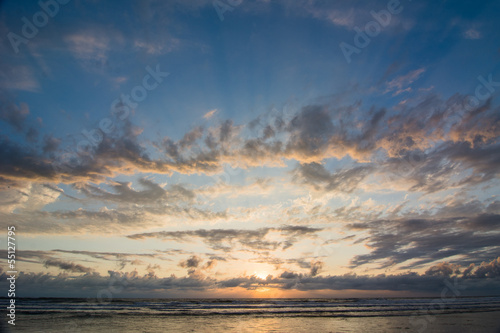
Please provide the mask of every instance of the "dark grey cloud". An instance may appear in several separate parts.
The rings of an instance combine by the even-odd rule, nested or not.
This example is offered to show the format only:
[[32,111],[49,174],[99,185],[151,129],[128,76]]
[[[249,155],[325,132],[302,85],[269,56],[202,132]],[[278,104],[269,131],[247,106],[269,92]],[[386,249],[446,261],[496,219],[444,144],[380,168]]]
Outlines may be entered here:
[[439,260],[443,260],[455,256],[460,256],[459,259],[453,259],[453,263],[466,264],[476,261],[480,258],[490,258],[496,255],[500,249],[500,214],[480,214],[473,216],[464,217],[432,218],[403,218],[391,220],[376,220],[368,222],[350,224],[350,229],[368,232],[368,237],[364,239],[371,253],[355,256],[351,261],[351,266],[354,267],[377,262],[381,268],[393,265],[407,263],[401,268],[411,268],[416,267]]
[[24,146],[9,142],[6,138],[0,138],[0,156],[5,161],[0,168],[0,175],[5,178],[38,181],[50,181],[72,183],[83,181],[93,181],[98,183],[113,175],[117,172],[122,172],[127,169],[126,173],[130,173],[130,170],[155,170],[161,173],[168,173],[172,172],[167,162],[153,161],[149,158],[144,147],[138,143],[138,131],[128,122],[122,122],[115,132],[108,136],[104,136],[101,142],[96,145],[87,144],[84,151],[78,150],[78,144],[83,141],[84,137],[66,138],[63,147],[59,143],[63,140],[51,136],[47,136],[42,150],[36,147]]
[[177,184],[170,186],[166,189],[150,180],[142,178],[137,181],[144,190],[135,190],[131,187],[132,183],[128,182],[110,182],[109,185],[113,191],[107,191],[100,186],[89,184],[76,184],[73,186],[87,197],[101,201],[112,202],[129,203],[150,204],[182,202],[189,202],[193,201],[196,195],[192,190],[188,189],[181,185]]
[[[66,250],[56,249],[51,251],[54,253],[61,253],[84,256],[92,258],[106,261],[110,261],[116,263],[119,268],[122,269],[128,264],[136,265],[144,263],[140,259],[146,258],[149,259],[153,259],[165,261],[172,261],[163,255],[163,253],[137,253],[115,252],[99,252],[93,251],[71,250]],[[168,254],[177,254],[179,253],[174,251]]]
[[[57,257],[57,251],[40,251],[26,250],[16,251],[16,259],[17,261],[42,264],[46,267],[56,267],[63,270],[75,273],[86,273],[94,271],[92,268],[71,262]],[[4,254],[7,259],[7,250],[0,250],[0,253]]]
[[293,119],[292,120],[289,125],[290,139],[286,146],[288,151],[297,152],[306,156],[314,155],[318,155],[328,147],[331,138],[335,133],[335,128],[330,116],[328,109],[324,106],[310,106],[303,108],[302,112]]
[[59,146],[61,142],[61,140],[52,136],[53,135],[47,135],[44,137],[44,141],[42,150],[44,154],[48,153],[55,152]]
[[65,270],[76,273],[88,273],[93,271],[93,269],[92,268],[83,266],[79,264],[76,264],[71,262],[55,259],[47,259],[44,263],[45,267],[51,267],[49,266],[57,267],[63,270]]
[[39,131],[32,127],[31,127],[27,130],[26,135],[26,140],[30,143],[34,143],[37,141],[38,137]]
[[490,262],[482,262],[480,266],[478,266],[476,270],[472,275],[473,276],[479,278],[496,278],[500,277],[500,257],[497,258],[497,259]]
[[[396,179],[402,179],[413,183],[409,190],[430,193],[446,189],[451,187],[470,186],[487,183],[498,178],[500,167],[500,144],[478,144],[474,146],[469,142],[453,142],[449,141],[441,144],[428,152],[423,151],[419,149],[403,151],[399,157],[390,158],[381,164],[380,170]],[[457,179],[457,174],[462,175],[469,174]]]
[[35,181],[40,180],[45,181],[57,179],[57,173],[53,168],[49,160],[43,157],[34,150],[28,147],[24,147],[12,142],[5,138],[0,137],[0,158],[2,162],[0,165],[0,174],[3,178],[17,180],[30,180]]
[[180,262],[179,265],[180,267],[189,268],[197,268],[198,266],[202,261],[203,260],[199,257],[195,255],[193,255],[187,259]]
[[115,182],[110,185],[115,193],[109,192],[97,186],[89,184],[77,184],[75,187],[89,198],[106,201],[136,203],[142,203],[153,202],[166,197],[166,192],[163,188],[149,180],[143,178],[138,181],[140,185],[145,188],[143,191],[136,191],[131,188],[131,182]]
[[29,114],[29,110],[28,106],[24,103],[17,105],[7,96],[2,92],[0,95],[0,120],[4,121],[13,127],[16,131],[20,132],[24,131],[26,123],[26,119]]
[[216,259],[213,259],[209,260],[204,264],[203,269],[206,270],[211,270],[213,268],[217,265],[217,261]]
[[[39,251],[27,250],[21,250],[16,252],[16,260],[21,261],[23,261],[33,263],[41,263],[46,260],[54,257],[54,253],[51,251],[43,251],[37,250]],[[7,258],[7,250],[0,250],[0,254],[5,255],[4,257]]]
[[227,120],[223,122],[220,128],[219,134],[220,136],[220,142],[222,143],[228,141],[232,136],[234,130],[233,127],[233,121],[231,120]]
[[[243,276],[222,280],[218,280],[198,274],[190,274],[186,277],[157,277],[153,270],[141,276],[135,271],[129,273],[109,271],[107,277],[94,272],[83,272],[75,276],[20,272],[16,281],[20,297],[33,296],[63,296],[95,297],[99,291],[106,290],[112,285],[120,292],[120,297],[152,297],[158,295],[158,291],[186,293],[192,292],[196,293],[221,289],[240,287],[249,290],[254,290],[260,287],[282,290],[298,290],[303,291],[320,290],[379,291],[383,292],[392,291],[422,293],[440,296],[444,289],[449,294],[454,292],[463,295],[490,295],[500,292],[500,276],[499,271],[500,257],[472,269],[452,266],[451,274],[446,263],[440,264],[441,268],[434,268],[423,274],[413,273],[369,275],[360,275],[352,274],[320,276],[306,275],[289,271],[284,271],[276,276],[269,275],[264,279],[254,276]],[[7,281],[7,275],[0,267],[0,287],[6,287]],[[463,274],[468,270],[468,275]]]
[[[263,285],[268,288],[291,289],[306,291],[315,290],[379,290],[423,292],[439,295],[445,287],[454,286],[462,295],[469,294],[476,294],[491,295],[492,290],[499,291],[500,276],[498,271],[500,263],[500,257],[489,262],[483,263],[468,275],[462,274],[470,268],[463,270],[460,266],[447,263],[442,263],[432,267],[425,274],[412,273],[368,275],[347,274],[334,276],[324,276],[306,275],[289,271],[285,271],[277,277],[269,277],[263,280],[254,276],[229,279],[218,283],[219,287],[242,287],[251,290]],[[487,275],[483,275],[483,270],[487,271]]]
[[311,263],[311,268],[310,275],[313,277],[319,274],[320,271],[323,267],[323,262],[319,261],[318,261]]
[[301,164],[294,172],[294,180],[300,183],[310,185],[317,190],[330,191],[336,191],[349,193],[355,190],[360,182],[369,174],[373,167],[369,166],[357,166],[347,169],[342,169],[331,173],[321,164],[315,162],[307,164]]
[[179,142],[179,146],[184,149],[187,148],[191,148],[198,140],[202,138],[204,133],[204,129],[202,127],[198,126],[186,133],[183,137]]
[[[48,273],[32,273],[20,272],[16,280],[20,297],[44,296],[49,297],[67,297],[71,295],[77,297],[96,298],[96,295],[104,290],[113,290],[113,296],[119,295],[121,297],[154,297],[158,295],[157,291],[162,290],[175,292],[179,292],[178,297],[186,294],[186,292],[210,290],[215,287],[215,280],[207,277],[201,278],[195,275],[186,277],[177,277],[173,275],[165,278],[159,278],[151,271],[144,275],[139,275],[136,271],[129,273],[118,272],[109,270],[107,276],[103,276],[95,272],[89,272],[78,276],[56,275],[52,275]],[[0,272],[0,276],[3,280],[0,285],[4,285],[7,277],[6,273]]]
[[202,277],[203,275],[202,271],[209,271],[214,268],[217,264],[217,259],[211,258],[204,263],[202,262],[204,261],[200,256],[196,255],[192,255],[185,260],[181,260],[178,265],[183,268],[187,268],[187,272],[189,276],[195,276]]
[[448,277],[454,274],[459,274],[460,272],[459,265],[451,264],[446,262],[442,262],[429,268],[430,269],[426,270],[425,275],[434,276],[439,276]]

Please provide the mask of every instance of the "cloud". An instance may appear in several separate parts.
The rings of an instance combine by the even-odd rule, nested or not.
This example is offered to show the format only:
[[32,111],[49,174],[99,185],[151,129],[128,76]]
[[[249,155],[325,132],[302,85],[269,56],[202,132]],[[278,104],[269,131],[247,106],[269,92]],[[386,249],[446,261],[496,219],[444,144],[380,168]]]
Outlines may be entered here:
[[[461,295],[489,295],[499,292],[499,284],[498,265],[500,257],[480,266],[485,267],[496,266],[496,274],[480,278],[480,269],[473,270],[472,277],[462,277],[457,274],[422,274],[412,273],[369,275],[346,274],[342,275],[314,276],[299,274],[287,270],[276,276],[269,275],[265,280],[254,276],[243,276],[222,280],[218,280],[197,274],[192,274],[186,277],[158,277],[153,271],[140,276],[136,271],[124,272],[108,271],[108,275],[104,276],[94,272],[88,272],[78,276],[70,276],[62,274],[56,276],[46,273],[32,273],[20,272],[16,280],[20,296],[43,297],[41,296],[94,297],[99,291],[108,290],[111,285],[114,291],[119,291],[120,297],[158,297],[159,293],[164,296],[177,292],[185,293],[189,291],[198,293],[208,291],[219,291],[238,287],[250,290],[264,287],[268,289],[310,291],[316,290],[329,291],[352,290],[363,291],[386,291],[408,292],[439,296],[450,285]],[[0,286],[5,287],[7,282],[7,274],[0,270]]]
[[[134,297],[153,297],[158,294],[158,290],[171,291],[200,291],[213,288],[215,280],[207,278],[200,279],[196,276],[184,277],[179,278],[174,276],[159,278],[151,271],[141,277],[136,271],[128,273],[118,272],[109,270],[107,276],[103,276],[95,272],[91,272],[78,276],[69,276],[62,274],[55,276],[45,273],[31,273],[20,272],[16,280],[19,286],[19,292],[22,288],[26,288],[19,294],[25,296],[48,296],[52,297],[73,295],[76,297],[94,297],[104,290],[110,290],[115,294],[119,294],[124,297],[130,296]],[[5,282],[7,277],[6,273],[1,273],[0,276]],[[4,284],[3,280],[0,284]]]
[[35,128],[31,127],[27,130],[25,138],[30,143],[34,143],[37,141],[38,137],[38,132]]
[[33,212],[43,208],[45,206],[56,201],[64,192],[59,188],[50,184],[45,184],[24,182],[20,182],[5,189],[0,192],[0,212],[7,213],[12,213],[15,209],[19,212],[25,212],[28,214],[33,214]]
[[199,257],[194,255],[195,256],[192,256],[186,260],[180,262],[179,265],[180,267],[189,268],[197,268],[200,263],[203,260]]
[[479,144],[475,146],[468,142],[455,142],[447,141],[427,152],[419,149],[402,151],[401,155],[397,158],[390,158],[385,161],[380,169],[391,177],[400,178],[409,183],[408,190],[430,193],[456,187],[472,186],[494,180],[499,175],[500,160],[497,156],[500,151],[500,144]]
[[216,259],[212,259],[208,261],[207,261],[203,267],[204,270],[210,270],[214,268],[217,264],[217,260]]
[[482,38],[482,34],[477,30],[473,28],[471,28],[464,32],[464,37],[467,39],[475,40],[476,39],[480,39]]
[[55,259],[49,259],[44,262],[45,267],[49,267],[52,266],[57,267],[63,270],[66,270],[71,272],[84,273],[88,273],[93,271],[93,269],[88,267],[83,266],[79,264],[75,264],[73,263]]
[[218,109],[213,109],[204,114],[203,118],[208,119],[209,119],[214,116],[217,111],[218,113]]
[[174,250],[162,252],[148,253],[137,253],[115,252],[103,252],[89,251],[67,250],[55,249],[50,252],[56,253],[60,253],[88,257],[97,259],[107,261],[115,262],[121,270],[128,264],[137,265],[143,264],[143,261],[139,259],[152,259],[166,261],[171,261],[171,259],[163,255],[167,253],[171,255],[181,254],[185,253],[181,250]]
[[350,28],[352,28],[354,24],[354,11],[352,8],[347,12],[342,12],[334,10],[331,11],[327,13],[326,18],[335,25]]
[[[52,251],[28,250],[21,250],[16,252],[16,260],[21,261],[33,263],[42,263],[45,261],[49,259],[53,259],[54,254]],[[0,250],[0,254],[5,254],[5,258],[7,258],[7,254],[8,254],[7,250]]]
[[307,5],[302,8],[312,16],[318,19],[324,20],[329,22],[336,26],[341,27],[347,29],[351,29],[355,26],[355,22],[356,16],[359,16],[359,11],[353,8],[345,9],[338,9],[340,8],[332,9],[319,8],[313,5],[308,6]]
[[[163,260],[166,258],[161,258],[158,253],[139,253],[117,252],[106,252],[75,250],[68,250],[56,249],[52,252],[58,252],[62,253],[82,255],[104,260],[114,260],[126,258],[131,257],[137,257],[158,258]],[[159,251],[159,253],[171,254],[184,253],[182,250],[170,250],[166,251]]]
[[75,234],[100,232],[104,234],[115,233],[121,234],[125,232],[129,233],[147,228],[165,225],[164,216],[170,216],[172,225],[186,219],[198,221],[223,220],[228,219],[227,212],[215,212],[194,207],[182,207],[166,204],[146,206],[138,205],[109,209],[105,206],[97,210],[90,210],[79,208],[75,210],[47,211],[22,211],[11,214],[0,213],[1,220],[0,225],[7,227],[12,219],[16,219],[16,225],[26,233],[39,234],[55,233],[60,234]]
[[[6,226],[9,220],[16,220],[17,226],[23,229],[24,233],[71,233],[94,232],[98,230],[105,233],[112,232],[124,232],[162,225],[166,216],[170,217],[171,224],[187,220],[200,221],[226,220],[229,216],[226,211],[214,211],[207,208],[196,207],[199,203],[195,200],[197,193],[178,184],[163,187],[148,179],[141,178],[137,181],[140,187],[138,190],[133,189],[130,183],[110,181],[106,184],[96,185],[79,183],[72,186],[86,197],[76,198],[68,195],[58,187],[48,184],[32,182],[5,183],[5,189],[0,192],[0,213],[4,213],[2,220]],[[65,197],[77,202],[91,202],[98,204],[98,208],[92,209],[80,208],[73,210],[42,209],[47,205],[55,202],[60,197]],[[110,210],[107,205],[118,205]],[[104,185],[112,187],[109,191],[105,189]],[[101,228],[104,223],[106,228]]]
[[[277,228],[262,228],[254,230],[224,229],[210,229],[212,230],[201,229],[190,231],[164,231],[129,235],[128,238],[132,239],[141,240],[147,238],[157,238],[182,242],[190,241],[194,238],[200,238],[206,245],[215,250],[230,251],[236,247],[234,243],[238,243],[243,249],[266,250],[275,250],[279,248],[286,249],[292,246],[297,242],[299,238],[308,237],[314,237],[315,233],[322,229],[300,226],[288,226]],[[273,233],[277,234],[271,239],[265,237]],[[277,237],[283,240],[272,240]]]
[[311,263],[311,268],[310,275],[313,277],[319,274],[319,272],[323,267],[323,262],[319,261],[318,261]]
[[357,267],[362,265],[378,263],[380,268],[406,263],[402,268],[415,268],[436,261],[454,257],[453,262],[460,264],[467,264],[482,257],[489,258],[500,249],[500,234],[498,226],[500,219],[500,214],[479,214],[465,217],[460,216],[445,218],[433,217],[435,218],[409,217],[392,220],[378,220],[367,222],[349,224],[351,230],[365,231],[369,233],[366,243],[370,250],[369,254],[356,255],[351,261],[351,267]]
[[[242,287],[251,290],[264,286],[267,288],[290,289],[306,291],[317,290],[370,290],[426,292],[438,295],[446,285],[445,280],[450,285],[455,285],[456,289],[460,290],[461,294],[465,294],[464,290],[472,294],[481,293],[485,295],[491,295],[484,286],[487,285],[491,288],[498,289],[498,274],[494,275],[492,273],[488,279],[479,279],[477,272],[479,269],[474,272],[474,278],[462,278],[458,275],[462,272],[456,265],[452,265],[456,270],[452,273],[448,274],[446,270],[445,274],[433,272],[420,275],[416,273],[405,273],[390,275],[383,274],[377,275],[364,275],[348,274],[332,276],[309,276],[288,271],[284,271],[279,277],[268,277],[265,281],[254,276],[235,278],[219,282],[218,285],[225,288]],[[484,263],[484,266],[493,266],[498,265],[498,258],[488,263]],[[448,267],[449,264],[443,262],[442,267]],[[447,279],[454,280],[451,282]]]
[[161,40],[156,41],[137,39],[134,42],[134,47],[137,49],[142,50],[149,54],[154,55],[161,55],[169,53],[177,49],[180,44],[180,40],[176,38],[161,38]]
[[393,96],[396,96],[406,91],[411,91],[412,89],[410,85],[419,78],[426,71],[425,68],[420,68],[410,72],[406,74],[395,78],[390,81],[386,82],[386,89],[384,93],[393,92]]
[[13,65],[7,66],[1,65],[0,76],[0,89],[5,91],[10,90],[14,90],[32,92],[40,92],[40,86],[38,81],[35,76],[33,71],[30,67],[23,65]]
[[72,34],[65,36],[64,40],[68,45],[69,50],[71,51],[76,58],[84,60],[95,60],[101,62],[107,60],[107,54],[110,49],[110,41],[107,34],[97,33],[97,31],[84,31]]
[[349,193],[354,191],[358,185],[368,174],[372,170],[372,166],[358,166],[348,169],[344,169],[331,173],[321,164],[314,162],[307,164],[302,164],[295,170],[294,177],[295,181],[304,184],[308,184],[317,190],[330,191],[336,191]]
[[[136,191],[131,188],[131,182],[113,182],[111,186],[114,192],[108,192],[97,186],[86,184],[78,184],[74,187],[83,193],[88,197],[105,202],[141,203],[151,203],[167,199],[167,191],[160,186],[145,178],[142,178],[138,181],[141,186],[145,188],[143,191]],[[191,198],[195,195],[177,184],[175,193],[181,193],[181,196],[188,196],[186,197]]]
[[[38,263],[42,264],[47,268],[52,267],[56,267],[62,270],[67,271],[74,273],[87,273],[95,271],[91,268],[55,257],[56,251],[40,251],[26,250],[16,251],[16,260],[24,262],[34,263]],[[4,253],[7,259],[7,251],[3,250],[0,250],[0,253]]]
[[453,274],[459,274],[460,272],[459,268],[460,266],[459,265],[451,264],[446,262],[442,262],[429,268],[425,273],[425,275],[436,276],[448,277],[452,275]]
[[20,103],[20,106],[16,105],[5,98],[0,98],[0,119],[5,122],[11,125],[16,130],[20,132],[24,130],[25,126],[25,118],[29,115],[30,111],[28,105],[24,103]]
[[497,259],[490,262],[482,262],[480,266],[478,267],[472,276],[480,278],[496,278],[500,277],[500,257],[497,258]]
[[57,149],[61,143],[61,140],[52,136],[53,135],[46,135],[44,138],[44,144],[42,149],[44,154],[57,151]]
[[317,1],[286,1],[284,4],[288,12],[298,16],[307,16],[328,22],[338,27],[351,30],[356,25],[363,25],[374,18],[369,19],[368,12],[363,11],[360,7],[352,6],[346,3],[332,3]]
[[335,128],[328,111],[325,107],[317,106],[310,106],[304,108],[301,113],[292,120],[290,124],[290,139],[287,145],[287,150],[291,152],[299,153],[305,156],[312,155],[317,155],[326,149]]
[[304,270],[304,274],[308,273],[317,275],[323,267],[324,263],[316,258],[307,257],[299,258],[290,258],[284,259],[276,256],[272,256],[268,253],[259,252],[257,258],[248,259],[250,262],[263,264],[267,264],[275,266],[275,270],[288,269],[292,265]]
[[[372,107],[361,111],[359,102],[348,106],[328,104],[306,106],[296,112],[286,123],[276,115],[265,121],[261,118],[256,126],[241,126],[227,120],[208,128],[196,127],[187,132],[177,142],[167,137],[152,145],[142,142],[139,130],[128,121],[117,122],[115,132],[105,135],[99,144],[82,153],[76,153],[76,148],[58,145],[59,138],[48,136],[45,152],[30,146],[22,147],[0,137],[0,155],[5,162],[0,169],[0,177],[11,181],[28,180],[40,182],[47,181],[70,183],[103,183],[109,177],[143,172],[170,175],[174,173],[214,175],[223,171],[225,166],[245,168],[260,166],[284,166],[287,159],[301,163],[295,174],[298,183],[314,186],[319,189],[349,192],[360,187],[368,175],[401,174],[401,168],[409,170],[410,176],[405,178],[412,191],[432,192],[451,186],[467,186],[488,181],[495,175],[497,145],[494,140],[499,134],[500,116],[489,100],[472,109],[464,109],[465,96],[455,95],[444,101],[433,94],[402,105],[398,111]],[[324,161],[331,158],[339,159],[349,157],[362,165],[327,175],[322,168]],[[91,196],[101,195],[112,200],[112,194],[91,186],[80,186]],[[461,182],[451,182],[452,176],[457,173],[465,175],[471,167],[475,174]],[[418,75],[406,75],[408,82]],[[122,185],[115,190],[125,191],[126,184]],[[416,156],[424,161],[410,160]]]

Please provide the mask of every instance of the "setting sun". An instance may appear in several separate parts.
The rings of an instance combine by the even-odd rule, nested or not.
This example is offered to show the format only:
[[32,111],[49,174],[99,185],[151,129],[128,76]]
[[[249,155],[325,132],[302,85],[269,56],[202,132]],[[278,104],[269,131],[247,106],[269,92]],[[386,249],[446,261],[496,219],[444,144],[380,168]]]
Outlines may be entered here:
[[259,272],[255,272],[254,275],[258,278],[263,280],[267,280],[266,279],[269,274],[266,272],[261,271]]

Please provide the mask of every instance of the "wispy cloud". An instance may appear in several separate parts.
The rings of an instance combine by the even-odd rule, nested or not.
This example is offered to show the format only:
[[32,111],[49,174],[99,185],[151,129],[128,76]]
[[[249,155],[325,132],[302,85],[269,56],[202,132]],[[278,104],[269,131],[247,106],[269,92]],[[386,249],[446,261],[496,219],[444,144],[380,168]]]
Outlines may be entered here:
[[452,217],[442,218],[438,216],[426,217],[416,216],[390,220],[378,220],[361,223],[354,223],[349,226],[353,230],[365,230],[370,232],[366,242],[372,251],[368,254],[358,255],[352,259],[352,267],[368,264],[378,263],[382,267],[388,267],[394,265],[406,264],[403,268],[417,267],[436,261],[454,257],[454,261],[461,264],[468,264],[481,258],[487,259],[493,251],[498,251],[500,238],[499,228],[500,222],[498,213],[479,213],[475,215],[465,216],[456,215]]
[[[285,226],[278,228],[262,228],[255,230],[221,229],[214,229],[210,230],[202,229],[190,231],[163,231],[157,232],[136,234],[127,236],[128,238],[139,240],[147,238],[159,238],[165,240],[173,240],[181,242],[191,241],[194,238],[200,238],[211,248],[215,250],[230,251],[234,249],[234,242],[245,248],[259,250],[275,250],[279,248],[286,249],[292,246],[302,237],[314,237],[316,232],[321,231],[321,229],[308,227],[296,226]],[[275,233],[276,235],[268,237]]]
[[34,73],[33,69],[26,65],[16,65],[12,66],[1,66],[0,71],[0,89],[5,90],[14,90],[32,92],[40,92],[40,85]]
[[404,75],[397,77],[386,83],[386,89],[384,93],[393,92],[392,96],[396,96],[404,92],[408,92],[412,90],[411,84],[415,81],[420,78],[421,75],[425,72],[425,68],[419,68],[421,69],[414,70]]
[[473,40],[482,38],[482,34],[477,30],[473,28],[469,29],[464,32],[464,37],[467,39],[471,39]]
[[110,41],[106,34],[99,34],[89,31],[79,33],[66,36],[65,40],[68,45],[70,50],[76,58],[84,60],[88,60],[105,61],[107,58],[107,54],[110,49]]
[[208,119],[209,119],[214,116],[217,111],[218,113],[218,109],[213,109],[204,114],[203,118]]

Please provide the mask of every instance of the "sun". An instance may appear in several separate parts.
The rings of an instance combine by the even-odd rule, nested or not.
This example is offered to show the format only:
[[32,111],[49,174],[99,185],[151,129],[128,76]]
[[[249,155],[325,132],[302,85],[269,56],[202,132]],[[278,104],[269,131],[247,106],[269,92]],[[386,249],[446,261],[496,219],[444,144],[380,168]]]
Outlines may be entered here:
[[259,272],[254,272],[254,275],[258,278],[262,280],[265,280],[267,278],[268,274],[269,273],[261,271]]

